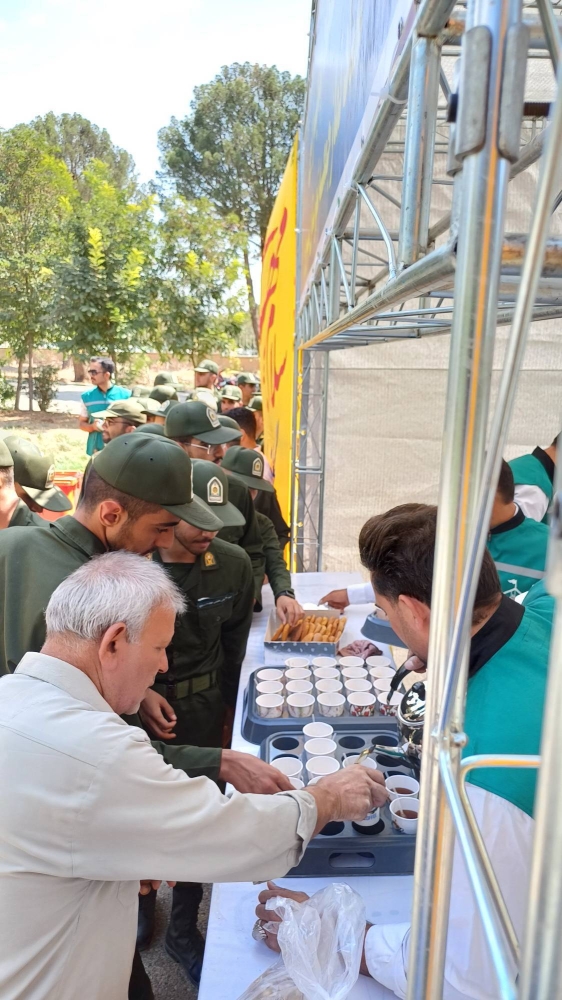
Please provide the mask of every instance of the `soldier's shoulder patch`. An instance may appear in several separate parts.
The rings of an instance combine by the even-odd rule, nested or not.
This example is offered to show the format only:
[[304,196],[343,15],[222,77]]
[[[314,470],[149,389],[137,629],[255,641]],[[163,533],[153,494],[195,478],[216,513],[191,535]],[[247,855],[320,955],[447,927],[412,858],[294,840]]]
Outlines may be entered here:
[[258,456],[253,460],[252,471],[252,475],[261,478],[263,475],[264,466],[262,457]]
[[224,500],[224,492],[222,483],[218,477],[213,477],[208,481],[207,488],[207,502],[210,504],[223,504]]
[[204,554],[204,564],[207,568],[216,566],[216,560],[212,552],[208,551]]

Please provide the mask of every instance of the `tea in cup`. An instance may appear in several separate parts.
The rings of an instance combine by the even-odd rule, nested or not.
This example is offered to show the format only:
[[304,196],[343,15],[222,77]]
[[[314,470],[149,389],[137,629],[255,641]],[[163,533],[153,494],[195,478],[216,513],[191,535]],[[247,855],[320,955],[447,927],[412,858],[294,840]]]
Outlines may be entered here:
[[411,797],[400,797],[393,800],[390,805],[390,811],[392,818],[393,825],[404,833],[415,834],[417,830],[418,818],[419,810],[420,806],[419,799]]
[[397,798],[406,797],[417,797],[419,793],[419,782],[412,777],[405,775],[392,775],[385,780],[385,785],[389,794],[389,800],[394,802]]

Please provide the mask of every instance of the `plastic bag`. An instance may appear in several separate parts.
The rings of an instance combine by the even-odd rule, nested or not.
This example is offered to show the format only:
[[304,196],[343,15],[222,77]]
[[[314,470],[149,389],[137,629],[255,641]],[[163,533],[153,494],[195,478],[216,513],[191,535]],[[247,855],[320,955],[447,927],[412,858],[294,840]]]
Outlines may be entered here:
[[267,908],[276,912],[283,919],[277,934],[283,961],[274,965],[254,981],[238,1000],[339,1000],[345,1000],[358,978],[366,924],[365,908],[362,898],[347,885],[335,883],[315,894],[302,904],[280,896],[268,901]]

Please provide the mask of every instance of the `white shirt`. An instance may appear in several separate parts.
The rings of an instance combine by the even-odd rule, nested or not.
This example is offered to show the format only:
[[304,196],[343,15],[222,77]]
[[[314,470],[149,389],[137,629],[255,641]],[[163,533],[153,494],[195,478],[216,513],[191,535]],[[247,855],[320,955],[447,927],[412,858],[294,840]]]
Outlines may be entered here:
[[165,763],[142,730],[127,725],[112,710],[86,675],[68,663],[39,653],[27,653],[14,674],[0,678],[0,925],[3,931],[0,958],[0,998],[12,1000],[126,1000],[136,934],[139,882],[140,878],[189,881],[260,881],[284,874],[299,861],[317,821],[314,798],[304,791],[267,796],[235,794],[228,800],[207,777],[191,778]]
[[535,485],[520,484],[515,486],[514,499],[517,504],[525,516],[540,522],[542,521],[548,509],[549,504],[549,500],[547,496],[541,488]]
[[369,582],[358,584],[352,584],[347,586],[348,601],[350,605],[375,603],[375,595],[373,585]]
[[[522,939],[528,905],[528,882],[531,864],[534,820],[512,803],[469,783],[466,789],[518,938]],[[457,845],[455,849],[445,969],[444,1000],[456,1000],[460,997],[476,1000],[498,1000],[498,987],[482,926],[462,855]],[[406,998],[410,924],[373,925],[366,936],[365,956],[370,975],[393,991],[399,998]],[[514,984],[516,974],[513,967]]]

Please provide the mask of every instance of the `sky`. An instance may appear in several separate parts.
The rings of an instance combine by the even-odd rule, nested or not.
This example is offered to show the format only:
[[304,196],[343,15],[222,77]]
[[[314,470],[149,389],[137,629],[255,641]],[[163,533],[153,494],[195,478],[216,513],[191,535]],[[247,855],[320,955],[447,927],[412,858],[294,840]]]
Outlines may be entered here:
[[281,69],[305,75],[311,2],[307,0],[191,0],[0,0],[0,127],[7,128],[51,111],[79,113],[109,131],[112,141],[133,155],[141,182],[151,179],[158,167],[157,132],[172,116],[183,117],[188,111],[193,86],[211,80],[223,64],[246,61],[277,65]]

